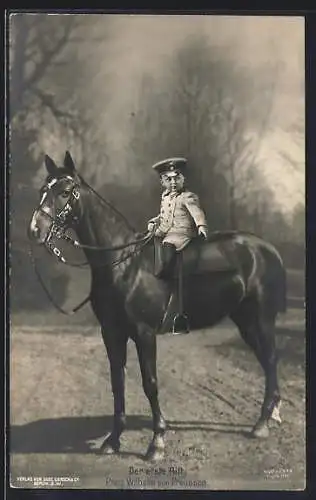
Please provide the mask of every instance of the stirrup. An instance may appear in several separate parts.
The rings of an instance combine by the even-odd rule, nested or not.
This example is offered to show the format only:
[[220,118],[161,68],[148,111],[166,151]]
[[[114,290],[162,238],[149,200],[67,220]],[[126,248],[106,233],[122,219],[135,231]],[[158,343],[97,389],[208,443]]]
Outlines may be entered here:
[[173,326],[172,333],[175,335],[182,334],[186,334],[190,333],[189,323],[188,318],[185,314],[178,314],[174,317],[173,322]]

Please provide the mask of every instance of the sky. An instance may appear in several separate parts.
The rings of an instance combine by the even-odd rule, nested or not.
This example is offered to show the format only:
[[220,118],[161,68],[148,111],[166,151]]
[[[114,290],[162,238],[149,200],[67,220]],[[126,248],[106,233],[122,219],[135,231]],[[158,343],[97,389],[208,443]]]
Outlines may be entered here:
[[[144,72],[155,73],[164,63],[167,57],[181,45],[190,34],[205,34],[211,43],[224,47],[240,64],[253,68],[255,79],[255,71],[264,65],[278,60],[282,62],[282,70],[279,83],[281,91],[287,96],[290,102],[292,95],[298,96],[304,77],[304,19],[287,17],[215,16],[111,16],[110,43],[101,44],[97,50],[106,55],[106,63],[99,65],[99,57],[97,65],[98,76],[107,78],[110,73],[114,88],[118,89],[117,85],[122,86],[127,90],[132,89],[138,82]],[[133,93],[125,92],[117,98],[123,103],[133,98]],[[103,21],[100,19],[99,29],[102,30]],[[284,112],[286,107],[283,101]]]
[[[94,15],[92,31],[100,40],[83,48],[87,61],[86,70],[90,78],[91,109],[98,113],[98,120],[106,132],[108,151],[114,164],[120,165],[120,172],[128,171],[128,139],[131,113],[138,107],[140,82],[145,74],[151,75],[154,79],[162,76],[168,59],[191,34],[204,34],[211,44],[224,48],[224,54],[251,72],[254,82],[258,81],[259,71],[275,71],[275,91],[270,119],[261,138],[258,153],[260,164],[268,183],[272,186],[278,202],[286,213],[292,213],[297,203],[304,203],[305,191],[305,152],[304,137],[294,139],[288,129],[294,124],[304,123],[305,109],[304,81],[305,61],[304,17],[272,16],[144,15]],[[294,161],[285,160],[284,152]]]
[[[226,53],[240,64],[251,70],[255,81],[257,70],[279,63],[279,68],[271,118],[260,144],[259,159],[268,181],[273,185],[279,201],[286,211],[291,211],[296,204],[304,201],[305,174],[304,169],[304,140],[299,145],[290,139],[285,131],[294,123],[300,121],[304,122],[304,67],[304,18],[297,17],[231,16],[189,16],[119,15],[100,18],[96,24],[96,32],[108,31],[108,42],[95,47],[94,58],[95,67],[93,71],[96,85],[103,80],[108,82],[107,91],[111,97],[108,103],[108,94],[103,97],[107,102],[106,112],[104,117],[105,123],[111,123],[109,142],[120,163],[128,162],[128,158],[123,158],[120,146],[123,137],[127,132],[127,118],[135,106],[140,80],[145,73],[155,76],[162,72],[167,58],[192,34],[200,33],[205,35],[211,43],[225,48]],[[284,146],[297,162],[298,166],[295,170],[285,161],[279,150]]]

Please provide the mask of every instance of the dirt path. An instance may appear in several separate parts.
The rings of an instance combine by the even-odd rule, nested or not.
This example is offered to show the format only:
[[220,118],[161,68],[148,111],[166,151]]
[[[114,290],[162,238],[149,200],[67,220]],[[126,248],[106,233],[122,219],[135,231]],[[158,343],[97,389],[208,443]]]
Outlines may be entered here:
[[[160,403],[170,427],[167,436],[167,459],[154,467],[143,461],[142,457],[151,438],[151,424],[149,406],[143,393],[135,348],[131,342],[128,346],[127,381],[126,387],[127,429],[123,436],[120,456],[97,456],[92,449],[98,446],[111,426],[112,400],[107,357],[98,330],[91,326],[75,330],[13,328],[11,347],[11,469],[13,485],[20,487],[34,487],[34,478],[55,478],[54,486],[59,488],[58,478],[64,477],[63,487],[108,488],[149,488],[266,489],[299,489],[304,487],[305,465],[305,348],[302,311],[290,311],[282,323],[278,341],[281,356],[279,373],[283,402],[281,410],[282,425],[273,424],[269,441],[249,439],[246,434],[258,417],[263,393],[263,379],[261,371],[253,355],[242,342],[233,326],[228,323],[211,330],[195,332],[187,336],[172,337],[168,335],[158,338],[158,355]],[[38,480],[37,486],[43,486]]]

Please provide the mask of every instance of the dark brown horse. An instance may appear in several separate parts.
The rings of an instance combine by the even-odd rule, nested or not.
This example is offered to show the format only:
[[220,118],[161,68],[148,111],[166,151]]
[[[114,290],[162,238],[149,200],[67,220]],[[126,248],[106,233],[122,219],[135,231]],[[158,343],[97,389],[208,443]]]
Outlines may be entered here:
[[[124,218],[89,186],[77,172],[71,156],[67,151],[63,166],[58,167],[50,157],[46,156],[45,160],[48,176],[41,190],[41,200],[33,214],[29,229],[29,236],[36,243],[46,245],[53,233],[64,234],[69,227],[74,229],[91,268],[92,281],[90,299],[91,306],[101,326],[102,335],[110,363],[112,389],[114,398],[114,411],[113,428],[100,449],[105,453],[119,452],[120,436],[125,427],[124,379],[128,338],[132,339],[136,345],[142,377],[143,388],[151,407],[153,419],[153,437],[146,454],[147,459],[157,459],[164,455],[166,423],[159,406],[156,364],[156,335],[160,330],[170,296],[170,284],[157,279],[153,273],[152,258],[153,245],[137,243],[137,235]],[[265,378],[265,394],[260,416],[252,431],[253,437],[267,437],[269,433],[268,422],[271,418],[279,421],[280,394],[278,385],[275,337],[275,323],[278,313],[286,310],[286,290],[285,271],[280,257],[274,246],[251,234],[233,231],[211,235],[209,242],[201,242],[204,265],[198,259],[185,275],[185,306],[193,336],[195,328],[213,326],[226,317],[230,317],[237,326],[244,341],[251,347],[263,370]],[[208,253],[219,241],[235,268],[214,272],[208,264]]]

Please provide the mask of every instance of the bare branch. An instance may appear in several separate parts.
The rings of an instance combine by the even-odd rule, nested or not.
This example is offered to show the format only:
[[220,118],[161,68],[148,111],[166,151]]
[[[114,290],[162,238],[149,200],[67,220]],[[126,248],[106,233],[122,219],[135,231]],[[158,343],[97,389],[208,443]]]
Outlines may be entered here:
[[293,168],[297,170],[298,169],[303,165],[304,165],[304,162],[299,161],[295,160],[285,151],[279,151],[279,155],[285,159],[288,163],[290,163]]
[[103,42],[105,41],[105,37],[103,36],[91,36],[87,37],[79,36],[73,36],[69,41],[69,43],[88,43],[93,42],[91,43],[99,42]]
[[23,95],[25,78],[25,66],[26,56],[25,52],[27,44],[27,27],[22,17],[16,17],[14,26],[16,29],[13,35],[11,33],[12,40],[14,47],[11,60],[11,75],[10,110],[11,116],[12,118],[21,107],[23,99]]
[[43,48],[42,49],[43,54],[41,62],[37,65],[33,73],[27,80],[25,83],[25,88],[30,88],[33,84],[38,82],[44,75],[47,69],[51,63],[54,58],[59,54],[69,39],[70,34],[73,27],[73,23],[71,18],[69,18],[67,23],[63,34],[52,49],[48,50]]
[[56,118],[61,118],[74,119],[73,115],[67,112],[62,111],[55,105],[54,100],[52,95],[50,95],[46,94],[39,89],[33,87],[33,88],[29,90],[38,98],[40,99],[41,103],[45,106],[50,109]]

